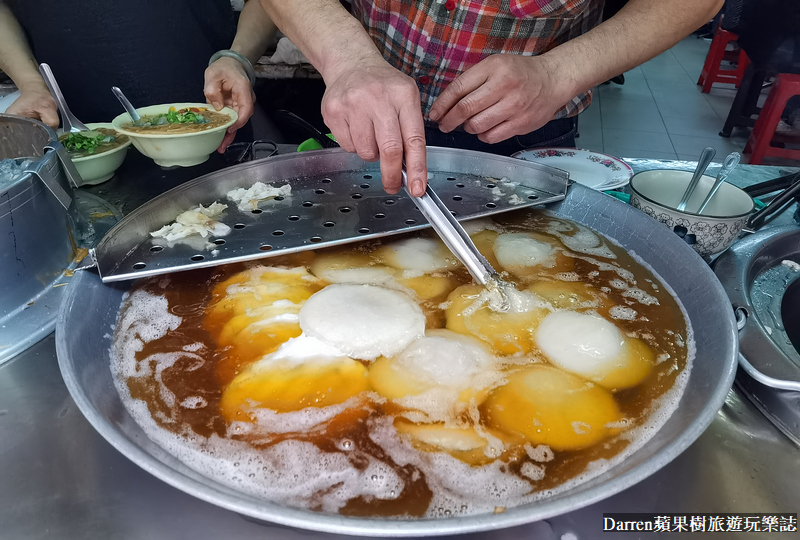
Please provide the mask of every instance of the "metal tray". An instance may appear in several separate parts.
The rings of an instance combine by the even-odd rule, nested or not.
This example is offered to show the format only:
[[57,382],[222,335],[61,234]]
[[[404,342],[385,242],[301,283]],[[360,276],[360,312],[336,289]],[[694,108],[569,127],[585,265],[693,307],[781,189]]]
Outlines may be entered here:
[[[389,195],[382,189],[379,164],[366,162],[339,148],[270,158],[236,166],[206,175],[176,187],[136,209],[110,231],[92,253],[104,283],[256,259],[379,237],[430,227],[411,198],[403,193]],[[428,152],[429,181],[456,218],[465,220],[564,199],[569,178],[567,172],[531,162],[472,151],[429,147]],[[229,205],[219,220],[233,229],[224,237],[203,239],[197,236],[165,246],[163,241],[155,241],[148,234],[171,222],[182,212],[202,204],[207,206],[215,201]],[[289,183],[292,188],[291,196],[262,201],[255,210],[242,212],[226,198],[226,192],[236,188],[248,188],[257,182],[279,186]]]

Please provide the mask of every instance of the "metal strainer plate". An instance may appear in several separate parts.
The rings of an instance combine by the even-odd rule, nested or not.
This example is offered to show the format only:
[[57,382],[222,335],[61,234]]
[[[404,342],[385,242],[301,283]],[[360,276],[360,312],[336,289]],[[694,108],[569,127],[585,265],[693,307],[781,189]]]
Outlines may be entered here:
[[[430,227],[407,194],[387,195],[382,188],[378,163],[366,162],[337,148],[308,153],[280,156],[236,166],[204,176],[172,189],[135,210],[110,231],[97,247],[94,256],[103,281],[112,282],[261,258],[380,237]],[[431,184],[457,219],[465,220],[564,199],[568,181],[567,172],[530,162],[471,151],[430,147],[427,152]],[[164,241],[151,238],[149,233],[173,221],[179,213],[202,204],[208,205],[215,201],[229,205],[219,220],[233,229],[224,237],[203,239],[197,236],[166,245]],[[241,187],[248,188],[258,181],[278,187],[286,183],[292,186],[291,196],[262,201],[254,211],[241,211],[225,197],[228,191]]]

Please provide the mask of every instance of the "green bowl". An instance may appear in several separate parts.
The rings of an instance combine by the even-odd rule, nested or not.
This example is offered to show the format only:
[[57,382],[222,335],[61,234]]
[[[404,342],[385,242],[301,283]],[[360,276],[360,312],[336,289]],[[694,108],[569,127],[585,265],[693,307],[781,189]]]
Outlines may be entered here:
[[[159,165],[163,167],[172,167],[176,166],[189,167],[205,162],[218,147],[224,138],[226,130],[238,120],[237,112],[225,106],[220,112],[228,115],[231,119],[224,124],[205,131],[181,134],[136,133],[125,130],[121,125],[131,122],[130,116],[126,112],[113,119],[112,123],[115,130],[128,136],[136,148],[143,154],[151,158]],[[170,107],[178,109],[193,107],[213,108],[208,103],[171,103],[137,108],[136,111],[143,116],[164,113],[168,112]]]
[[[82,179],[82,185],[95,185],[109,180],[124,161],[126,155],[131,142],[130,137],[127,142],[118,147],[111,150],[93,155],[75,158],[71,159],[80,174]],[[117,129],[110,123],[91,123],[86,126],[91,129],[102,128]]]

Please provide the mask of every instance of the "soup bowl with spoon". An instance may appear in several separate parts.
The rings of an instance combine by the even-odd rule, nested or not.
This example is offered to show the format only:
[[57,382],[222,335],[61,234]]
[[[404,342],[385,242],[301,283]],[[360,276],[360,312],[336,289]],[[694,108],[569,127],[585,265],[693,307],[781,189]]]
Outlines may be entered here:
[[[692,172],[672,170],[650,170],[635,174],[630,183],[631,205],[664,224],[685,239],[699,255],[706,257],[715,255],[730,247],[745,226],[754,206],[754,201],[747,193],[727,182],[716,183],[714,176],[703,175],[689,198],[684,211],[676,209],[692,178]],[[717,189],[706,202],[707,197],[715,187]],[[703,211],[698,210],[704,205]]]
[[213,111],[208,104],[186,102],[155,105],[135,109],[144,120],[187,109],[201,112],[210,111],[229,117],[220,121],[208,122],[212,125],[187,123],[171,129],[169,123],[151,126],[146,128],[138,126],[127,112],[115,117],[112,122],[114,129],[130,138],[133,144],[140,152],[149,157],[162,167],[189,167],[205,162],[218,147],[224,138],[226,130],[238,120],[238,114],[232,109],[225,107],[219,111]]

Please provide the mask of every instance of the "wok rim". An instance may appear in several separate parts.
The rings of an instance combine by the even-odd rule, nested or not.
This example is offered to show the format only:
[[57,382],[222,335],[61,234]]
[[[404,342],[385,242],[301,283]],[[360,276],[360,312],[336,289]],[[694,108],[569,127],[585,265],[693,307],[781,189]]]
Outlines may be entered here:
[[[75,376],[74,364],[65,339],[60,338],[67,330],[71,307],[80,294],[81,286],[88,277],[82,274],[71,284],[58,315],[56,327],[56,352],[63,379],[76,405],[99,434],[122,454],[149,473],[175,488],[206,502],[269,524],[274,524],[312,531],[359,536],[392,537],[438,536],[480,532],[522,525],[575,511],[615,495],[647,478],[671,462],[694,442],[708,427],[724,403],[733,383],[737,366],[738,336],[733,310],[728,310],[726,329],[733,347],[729,358],[720,358],[725,364],[721,366],[722,377],[718,379],[704,406],[679,435],[642,462],[606,481],[582,490],[580,484],[573,488],[580,491],[555,500],[546,499],[511,508],[500,514],[487,513],[457,518],[400,520],[352,517],[302,510],[237,492],[215,480],[206,477],[202,483],[173,468],[146,451],[121,430],[115,428],[93,404]],[[713,292],[728,305],[727,294],[709,266],[703,263],[703,270],[711,279]],[[688,255],[698,257],[689,245],[684,244]],[[680,409],[684,394],[670,417]],[[625,204],[607,197],[611,204]],[[104,287],[98,275],[91,274]],[[640,446],[630,457],[642,451]],[[616,464],[607,470],[612,471],[620,464]]]

